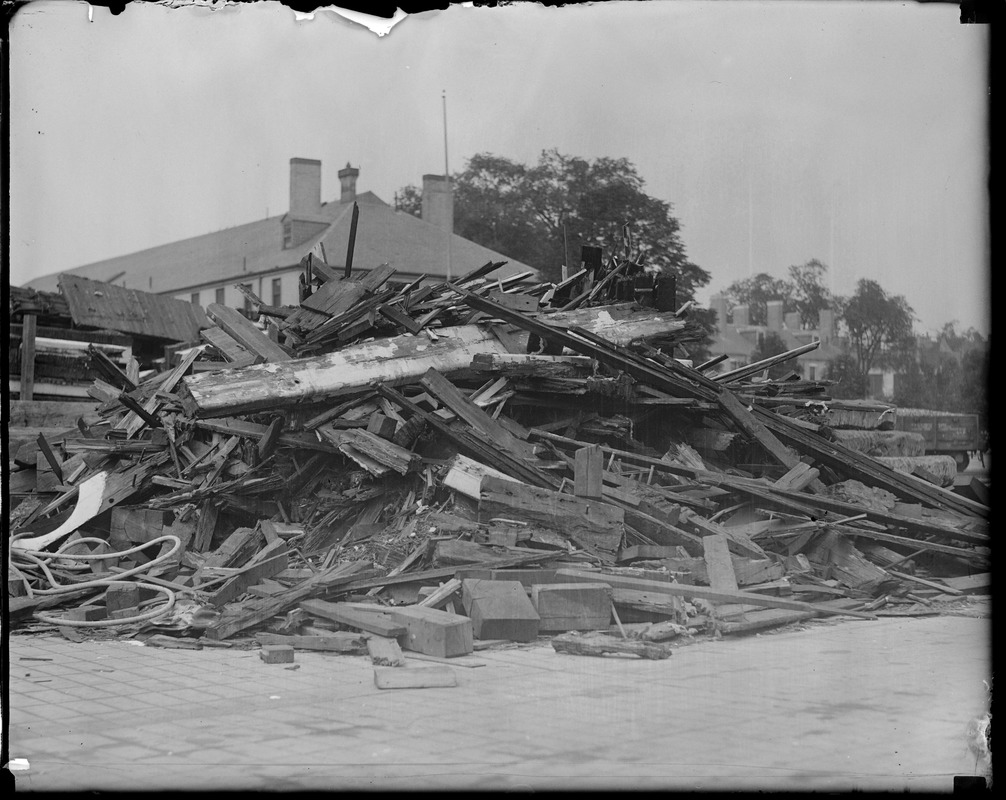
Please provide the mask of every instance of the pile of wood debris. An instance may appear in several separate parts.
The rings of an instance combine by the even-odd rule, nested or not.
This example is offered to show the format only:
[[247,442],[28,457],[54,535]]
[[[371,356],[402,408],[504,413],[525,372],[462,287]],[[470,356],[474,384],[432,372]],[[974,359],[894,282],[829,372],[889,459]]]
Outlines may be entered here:
[[586,267],[560,284],[527,285],[525,275],[498,282],[491,263],[455,281],[390,285],[393,269],[381,266],[361,276],[342,275],[313,257],[306,258],[303,298],[298,307],[270,307],[249,296],[264,325],[223,306],[210,305],[201,345],[178,349],[175,363],[146,378],[103,359],[95,421],[21,446],[14,460],[22,469],[20,502],[10,511],[10,620],[25,631],[57,628],[72,638],[107,629],[156,644],[193,647],[255,640],[279,661],[287,647],[354,652],[370,646],[377,663],[394,665],[400,659],[388,642],[431,657],[460,656],[487,640],[529,641],[548,634],[556,650],[578,653],[628,652],[658,659],[670,654],[668,641],[702,632],[741,633],[820,616],[936,613],[940,603],[987,587],[989,535],[986,506],[853,449],[858,438],[838,431],[857,427],[874,450],[890,407],[833,401],[826,381],[760,379],[762,371],[795,352],[719,375],[682,357],[701,332],[673,302],[673,285],[653,280],[636,260],[585,258]]

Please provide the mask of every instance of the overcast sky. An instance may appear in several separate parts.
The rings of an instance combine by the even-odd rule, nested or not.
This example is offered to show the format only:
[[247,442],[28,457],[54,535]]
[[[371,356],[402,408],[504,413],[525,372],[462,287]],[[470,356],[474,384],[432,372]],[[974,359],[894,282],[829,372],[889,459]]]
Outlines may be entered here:
[[360,168],[359,186],[392,203],[395,191],[445,167],[441,91],[447,95],[450,169],[459,171],[473,154],[484,151],[530,163],[547,147],[583,157],[626,157],[636,165],[650,194],[672,203],[689,256],[714,277],[700,299],[755,271],[784,277],[788,266],[817,258],[830,265],[835,292],[847,295],[864,276],[907,298],[919,316],[918,330],[936,330],[948,321],[989,330],[987,171],[987,27],[960,25],[954,4],[650,0],[547,8],[527,3],[492,9],[459,7],[407,17],[384,37],[328,11],[300,20],[279,2],[217,9],[131,3],[120,16],[80,2],[31,3],[16,16],[10,28],[11,282],[19,285],[34,277],[287,211],[291,156],[323,160],[323,200],[339,198],[337,170],[348,162]]

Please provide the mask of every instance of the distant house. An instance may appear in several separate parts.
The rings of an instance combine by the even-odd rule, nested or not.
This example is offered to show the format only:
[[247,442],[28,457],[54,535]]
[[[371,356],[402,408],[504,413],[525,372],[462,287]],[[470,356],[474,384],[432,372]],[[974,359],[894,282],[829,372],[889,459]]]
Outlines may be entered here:
[[[503,277],[523,272],[537,273],[529,266],[453,233],[453,195],[444,175],[423,175],[422,218],[397,210],[371,192],[356,193],[359,169],[348,165],[338,172],[341,185],[340,199],[328,202],[321,201],[321,161],[294,157],[290,161],[290,208],[286,214],[100,261],[66,271],[87,278],[183,299],[204,306],[214,302],[240,308],[248,302],[235,285],[244,284],[269,305],[296,305],[299,301],[300,261],[309,253],[322,254],[332,266],[345,267],[354,201],[359,205],[358,229],[354,245],[353,272],[365,272],[386,262],[397,269],[394,281],[411,281],[424,275],[439,279],[464,274],[490,261],[508,261],[495,275]],[[56,291],[58,272],[30,281],[26,286],[43,291]]]
[[820,344],[816,349],[797,357],[792,363],[800,364],[800,374],[807,380],[820,380],[825,378],[829,361],[844,352],[836,336],[834,313],[831,309],[821,310],[819,317],[819,329],[803,329],[800,325],[800,315],[794,311],[785,315],[783,301],[768,301],[767,306],[767,325],[749,325],[749,309],[747,305],[734,305],[729,323],[727,300],[719,293],[711,298],[710,308],[716,312],[717,326],[709,351],[711,356],[727,355],[726,360],[721,363],[719,371],[724,372],[752,363],[756,351],[770,332],[777,333],[788,351],[819,339]]

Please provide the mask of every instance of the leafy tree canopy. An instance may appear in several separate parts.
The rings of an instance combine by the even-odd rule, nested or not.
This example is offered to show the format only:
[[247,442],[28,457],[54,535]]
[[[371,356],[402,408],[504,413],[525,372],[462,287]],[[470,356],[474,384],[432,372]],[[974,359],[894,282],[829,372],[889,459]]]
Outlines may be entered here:
[[[601,158],[590,160],[561,154],[555,149],[543,151],[537,164],[530,166],[488,153],[473,155],[463,171],[452,176],[455,198],[455,233],[537,268],[547,280],[558,280],[562,264],[578,269],[582,245],[600,246],[607,254],[625,254],[624,228],[627,224],[631,239],[631,255],[641,257],[648,266],[676,275],[679,302],[693,300],[695,291],[710,282],[710,274],[688,260],[680,234],[680,226],[669,203],[646,194],[644,183],[633,164],[625,158]],[[421,207],[421,191],[410,185],[399,193],[399,208],[419,216]]]
[[734,282],[723,292],[728,304],[733,306],[745,304],[749,307],[749,322],[753,325],[767,325],[767,302],[771,300],[783,300],[783,313],[800,312],[802,327],[815,329],[818,325],[818,315],[821,310],[834,306],[835,302],[824,282],[828,267],[817,259],[812,259],[804,264],[790,266],[788,270],[789,279],[776,278],[767,273],[760,273],[749,278]]
[[848,331],[849,341],[860,372],[865,375],[876,365],[902,366],[915,350],[916,341],[913,332],[914,312],[903,296],[889,295],[876,281],[860,278],[855,294],[843,301],[842,318]]

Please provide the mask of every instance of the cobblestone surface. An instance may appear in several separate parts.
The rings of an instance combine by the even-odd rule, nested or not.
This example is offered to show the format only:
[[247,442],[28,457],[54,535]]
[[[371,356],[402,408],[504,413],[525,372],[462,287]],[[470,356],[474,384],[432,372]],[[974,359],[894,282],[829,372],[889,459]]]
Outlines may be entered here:
[[[18,791],[223,789],[308,790],[359,789],[568,789],[951,790],[954,775],[986,774],[987,765],[973,749],[973,724],[988,711],[991,679],[991,623],[983,616],[940,616],[806,625],[802,630],[698,642],[678,648],[666,661],[556,654],[547,643],[483,651],[473,656],[483,666],[456,668],[457,688],[377,690],[368,657],[298,651],[295,664],[263,664],[255,650],[226,649],[180,650],[151,648],[123,639],[73,643],[55,635],[10,635],[10,761]],[[427,663],[409,658],[409,669]]]

